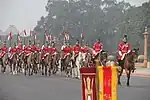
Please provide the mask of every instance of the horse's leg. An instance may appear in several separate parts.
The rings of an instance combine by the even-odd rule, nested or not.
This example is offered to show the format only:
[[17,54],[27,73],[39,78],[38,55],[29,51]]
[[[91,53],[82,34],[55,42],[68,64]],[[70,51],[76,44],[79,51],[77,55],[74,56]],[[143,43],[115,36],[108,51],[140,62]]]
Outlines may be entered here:
[[129,72],[125,74],[127,74],[127,86],[130,86],[130,80],[131,70],[133,69],[129,69]]
[[42,62],[42,75],[44,75],[44,69],[45,65],[43,61]]
[[47,76],[47,70],[48,66],[49,65],[45,64],[45,76]]
[[121,85],[120,77],[122,76],[123,71],[123,67],[121,67],[121,70],[118,76],[118,84]]

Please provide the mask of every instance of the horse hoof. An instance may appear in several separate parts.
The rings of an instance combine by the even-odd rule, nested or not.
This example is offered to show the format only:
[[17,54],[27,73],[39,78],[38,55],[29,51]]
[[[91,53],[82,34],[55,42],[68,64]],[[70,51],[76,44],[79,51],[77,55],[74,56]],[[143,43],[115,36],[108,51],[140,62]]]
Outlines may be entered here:
[[130,87],[129,83],[127,83],[127,86]]

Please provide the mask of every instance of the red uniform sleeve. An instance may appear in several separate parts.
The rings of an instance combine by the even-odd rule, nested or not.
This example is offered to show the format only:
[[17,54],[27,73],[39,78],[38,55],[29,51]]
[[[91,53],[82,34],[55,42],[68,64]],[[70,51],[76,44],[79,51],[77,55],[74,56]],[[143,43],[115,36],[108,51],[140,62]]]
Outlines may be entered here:
[[128,50],[131,50],[131,47],[129,43],[128,46]]
[[93,48],[94,49],[95,49],[96,43],[94,43]]
[[103,44],[101,42],[101,48],[103,51]]
[[118,51],[121,51],[122,46],[121,42],[118,46]]

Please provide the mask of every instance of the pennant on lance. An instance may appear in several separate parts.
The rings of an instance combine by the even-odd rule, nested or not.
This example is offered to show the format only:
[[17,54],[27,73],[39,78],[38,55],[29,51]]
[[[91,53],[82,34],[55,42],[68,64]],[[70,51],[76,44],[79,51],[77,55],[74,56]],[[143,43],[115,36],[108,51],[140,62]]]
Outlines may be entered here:
[[24,30],[24,36],[28,35],[27,34],[26,30]]
[[11,40],[12,38],[12,32],[10,32],[8,36],[8,40]]
[[21,38],[20,33],[18,32],[17,38],[20,42]]

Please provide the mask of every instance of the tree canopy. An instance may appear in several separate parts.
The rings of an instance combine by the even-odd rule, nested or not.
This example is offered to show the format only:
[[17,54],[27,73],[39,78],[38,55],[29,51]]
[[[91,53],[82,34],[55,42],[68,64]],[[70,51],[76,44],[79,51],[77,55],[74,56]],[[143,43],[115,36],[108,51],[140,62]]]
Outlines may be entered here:
[[[80,37],[80,33],[84,33],[87,42],[89,43],[93,43],[93,42],[96,38],[100,38],[104,45],[108,50],[112,51],[116,50],[117,46],[118,43],[120,39],[124,34],[128,34],[129,39],[132,44],[134,45],[139,44],[136,42],[142,40],[143,35],[141,34],[144,32],[144,28],[149,22],[150,21],[149,12],[150,3],[149,2],[145,3],[141,6],[138,7],[132,6],[130,4],[123,1],[122,2],[118,2],[115,0],[48,0],[47,4],[45,8],[48,13],[49,14],[45,17],[42,16],[40,20],[37,23],[37,25],[34,30],[39,34],[43,36],[45,29],[50,33],[51,33],[56,36],[60,36],[60,35],[64,29],[67,29],[72,37],[74,37],[73,40],[81,38]],[[136,37],[137,40],[134,40],[130,38]],[[114,47],[111,46],[113,45]]]

